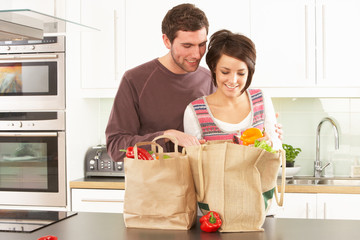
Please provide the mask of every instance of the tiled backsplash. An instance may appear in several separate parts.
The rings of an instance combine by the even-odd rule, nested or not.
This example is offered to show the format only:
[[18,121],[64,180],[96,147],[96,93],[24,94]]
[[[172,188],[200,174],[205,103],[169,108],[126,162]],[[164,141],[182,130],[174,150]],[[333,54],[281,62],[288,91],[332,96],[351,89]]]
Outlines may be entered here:
[[[296,165],[301,166],[301,172],[297,175],[313,175],[313,171],[316,149],[316,129],[320,121],[325,117],[332,117],[337,123],[339,128],[340,144],[340,150],[335,152],[335,143],[333,129],[331,124],[326,122],[322,125],[320,143],[320,157],[323,162],[332,161],[332,166],[327,168],[326,172],[327,176],[333,174],[337,176],[350,176],[350,166],[354,164],[360,164],[360,98],[273,98],[274,107],[276,112],[279,113],[278,122],[282,124],[284,132],[283,142],[302,149],[302,151],[296,159]],[[100,130],[103,134],[101,143],[105,143],[105,130],[113,102],[113,99],[101,99],[100,102],[100,125]]]

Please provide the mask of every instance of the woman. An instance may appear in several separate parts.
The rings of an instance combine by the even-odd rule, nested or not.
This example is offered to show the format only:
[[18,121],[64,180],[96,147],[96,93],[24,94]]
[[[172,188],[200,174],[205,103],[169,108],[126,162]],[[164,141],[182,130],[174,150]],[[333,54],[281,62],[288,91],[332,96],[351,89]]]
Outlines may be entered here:
[[233,139],[233,135],[239,135],[248,128],[255,127],[265,131],[264,137],[258,140],[265,140],[276,150],[281,148],[281,141],[278,136],[276,124],[276,118],[271,100],[270,98],[265,98],[261,90],[257,89],[249,89],[255,69],[256,53],[254,44],[250,39],[243,35],[239,34],[235,34],[227,30],[220,30],[211,36],[206,57],[206,61],[212,74],[213,81],[217,89],[213,94],[199,98],[188,105],[184,114],[184,129],[185,133],[195,136],[199,139],[212,140],[218,140]]

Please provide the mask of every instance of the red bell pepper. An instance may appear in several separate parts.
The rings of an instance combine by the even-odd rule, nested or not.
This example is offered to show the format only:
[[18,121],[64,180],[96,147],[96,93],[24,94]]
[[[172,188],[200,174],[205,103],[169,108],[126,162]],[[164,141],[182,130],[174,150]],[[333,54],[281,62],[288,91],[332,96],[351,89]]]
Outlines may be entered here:
[[213,232],[217,231],[220,227],[222,223],[221,219],[218,213],[214,212],[215,211],[210,211],[205,215],[200,218],[201,227],[200,225],[201,230],[205,231],[206,232]]
[[55,236],[49,235],[47,236],[46,236],[38,238],[38,240],[55,240],[59,239]]
[[[138,147],[137,149],[138,153],[138,158],[141,160],[153,160],[153,158],[149,152],[144,149]],[[126,152],[126,157],[129,158],[134,158],[134,152],[133,147],[128,147],[127,150],[121,149],[119,150],[125,152]]]

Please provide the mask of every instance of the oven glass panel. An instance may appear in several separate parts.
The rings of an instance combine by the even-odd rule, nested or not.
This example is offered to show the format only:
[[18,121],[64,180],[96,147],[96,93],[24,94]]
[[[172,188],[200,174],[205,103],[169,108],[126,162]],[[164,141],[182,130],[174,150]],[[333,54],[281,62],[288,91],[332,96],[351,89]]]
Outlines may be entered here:
[[0,137],[0,191],[18,191],[51,192],[58,192],[58,160],[57,137]]
[[49,62],[28,62],[4,63],[0,63],[0,95],[5,96],[16,96],[23,95],[21,96],[34,95],[57,95],[57,62]]

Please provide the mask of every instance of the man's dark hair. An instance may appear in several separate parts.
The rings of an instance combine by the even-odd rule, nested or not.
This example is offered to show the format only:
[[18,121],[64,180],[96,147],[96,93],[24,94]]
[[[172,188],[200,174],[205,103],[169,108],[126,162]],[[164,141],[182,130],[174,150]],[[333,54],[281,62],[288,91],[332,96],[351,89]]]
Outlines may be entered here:
[[174,7],[168,11],[162,22],[162,33],[166,35],[169,39],[171,44],[176,37],[177,31],[181,30],[182,31],[196,31],[201,29],[205,26],[207,34],[208,32],[209,24],[206,16],[204,12],[198,8],[193,4],[181,4]]

